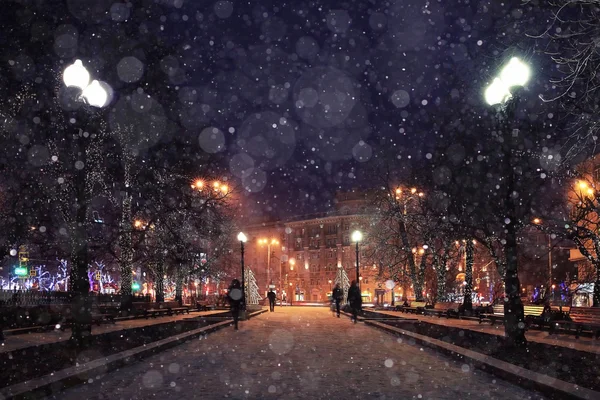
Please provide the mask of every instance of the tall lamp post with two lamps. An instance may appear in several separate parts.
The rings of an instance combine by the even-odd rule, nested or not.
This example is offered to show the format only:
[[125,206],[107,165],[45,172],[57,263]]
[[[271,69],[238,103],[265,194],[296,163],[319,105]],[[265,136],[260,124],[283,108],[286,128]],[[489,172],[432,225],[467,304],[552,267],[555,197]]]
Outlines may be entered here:
[[[90,162],[87,158],[88,151],[87,142],[95,135],[90,135],[81,128],[77,134],[67,136],[73,138],[74,142],[71,148],[75,159],[72,185],[75,197],[75,213],[71,227],[71,277],[70,281],[71,305],[71,315],[73,320],[71,340],[81,346],[84,341],[91,336],[91,306],[89,302],[89,283],[87,273],[89,263],[87,221],[90,196],[87,192],[89,175],[88,171]],[[65,86],[59,92],[61,104],[66,111],[74,112],[83,106],[94,108],[85,110],[94,113],[93,109],[100,109],[105,107],[110,103],[112,91],[108,84],[94,80],[90,81],[90,74],[84,66],[81,60],[77,60],[65,69],[62,78]],[[132,276],[124,278],[131,292]],[[71,118],[70,121],[77,121],[77,118]]]
[[[518,346],[526,345],[525,331],[524,310],[520,297],[520,284],[518,276],[517,253],[517,235],[516,200],[509,194],[506,204],[507,211],[506,215],[504,251],[506,255],[506,269],[504,278],[506,301],[504,302],[505,334],[509,341]],[[484,95],[486,102],[497,109],[497,114],[501,130],[505,132],[509,128],[507,120],[512,116],[517,101],[512,92],[516,88],[523,87],[528,81],[531,74],[529,66],[516,57],[512,57],[500,73],[486,89]],[[509,148],[503,156],[503,162],[510,163],[512,156]],[[509,188],[514,177],[508,176],[507,179]],[[505,171],[512,171],[512,167],[509,163]]]

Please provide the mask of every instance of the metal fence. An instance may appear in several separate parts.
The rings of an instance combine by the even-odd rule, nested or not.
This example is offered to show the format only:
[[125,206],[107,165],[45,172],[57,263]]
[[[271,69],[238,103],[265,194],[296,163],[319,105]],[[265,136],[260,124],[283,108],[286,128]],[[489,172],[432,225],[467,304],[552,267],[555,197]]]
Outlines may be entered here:
[[[46,305],[58,305],[69,304],[70,292],[48,291],[41,291],[0,290],[0,305],[7,307],[32,307]],[[90,293],[90,298],[94,304],[103,305],[111,305],[120,304],[121,300],[121,295]],[[133,295],[133,302],[150,302],[152,298],[148,295]]]

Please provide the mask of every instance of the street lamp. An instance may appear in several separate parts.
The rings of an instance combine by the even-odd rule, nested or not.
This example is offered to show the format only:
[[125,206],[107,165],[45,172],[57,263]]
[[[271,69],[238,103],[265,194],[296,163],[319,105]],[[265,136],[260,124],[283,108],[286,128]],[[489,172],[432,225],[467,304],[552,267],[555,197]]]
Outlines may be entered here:
[[[86,334],[92,331],[89,323],[79,321],[90,321],[89,284],[87,272],[89,255],[88,250],[88,241],[85,229],[88,206],[85,198],[86,188],[88,184],[87,167],[87,154],[89,149],[85,145],[84,136],[75,135],[76,154],[78,158],[77,163],[82,162],[83,168],[77,168],[73,177],[73,183],[74,189],[77,194],[75,222],[74,232],[77,261],[71,269],[71,299],[72,313],[75,323],[73,324],[71,339],[80,345]],[[105,107],[110,101],[112,91],[108,85],[94,80],[90,84],[90,74],[79,59],[63,71],[63,83],[67,88],[74,87],[81,91],[75,101],[84,103],[96,108]],[[130,294],[132,279],[131,275],[123,279],[123,285]],[[124,252],[132,250],[127,248]]]
[[352,234],[352,241],[356,243],[355,247],[356,251],[356,277],[357,285],[359,282],[359,242],[362,241],[363,237],[362,233],[359,230],[355,230]]
[[[267,253],[268,251],[267,258],[267,279],[269,286],[272,282],[271,281],[270,275],[271,253],[271,246],[274,245],[279,245],[279,241],[277,239],[273,238],[271,240],[264,238],[258,240],[259,245],[267,245]],[[281,265],[280,267],[280,288],[281,286],[281,277],[282,279]]]
[[74,63],[66,68],[63,73],[63,81],[66,87],[75,87],[81,90],[80,98],[84,100],[87,104],[97,108],[103,108],[110,102],[112,90],[107,83],[94,80],[90,82],[90,75],[86,68],[82,64],[81,60],[76,60]]
[[237,236],[238,241],[240,242],[241,248],[241,262],[242,284],[242,310],[246,310],[246,293],[245,282],[244,259],[244,244],[247,240],[246,236],[243,232],[239,232]]
[[[551,283],[553,282],[552,275],[552,238],[551,234],[547,234],[548,242],[548,277],[549,281],[548,282],[548,286],[555,286]],[[532,220],[535,225],[539,225],[543,224],[541,219],[536,217]]]
[[490,105],[502,105],[509,101],[512,97],[511,88],[524,86],[528,81],[531,75],[529,66],[516,57],[513,57],[500,73],[500,76],[495,78],[491,84],[487,87],[484,94],[486,102]]
[[[515,104],[512,91],[517,88],[524,86],[528,81],[531,74],[529,66],[516,57],[512,57],[500,73],[486,89],[484,93],[485,101],[491,106],[496,106],[500,131],[510,131],[510,126],[503,127],[509,115],[513,113]],[[520,297],[520,285],[517,262],[513,260],[507,263],[504,280],[506,298],[504,303],[505,319],[505,334],[511,341],[515,340],[521,343],[526,343],[523,325],[524,317],[522,303]],[[506,237],[505,250],[511,250],[516,258],[517,246],[517,235],[515,223],[509,218],[505,218],[509,221],[506,226]],[[512,198],[509,203],[509,207],[512,207]],[[505,157],[509,157],[513,154],[505,154]]]

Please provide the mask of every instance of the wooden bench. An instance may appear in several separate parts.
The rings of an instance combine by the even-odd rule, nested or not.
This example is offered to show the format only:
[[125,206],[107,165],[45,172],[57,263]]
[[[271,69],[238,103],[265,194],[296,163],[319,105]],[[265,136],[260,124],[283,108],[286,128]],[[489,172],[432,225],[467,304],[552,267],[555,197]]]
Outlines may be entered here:
[[[94,325],[100,326],[104,322],[115,323],[115,316],[111,314],[107,314],[91,313],[91,324],[96,324]],[[55,325],[55,328],[64,331],[68,327],[72,326],[74,322],[74,318],[71,316],[63,318],[61,322]]]
[[480,325],[484,320],[489,320],[493,326],[497,321],[503,321],[504,317],[504,305],[502,304],[497,304],[493,306],[493,312],[491,313],[481,313],[479,317],[479,321]]
[[207,311],[216,309],[216,305],[208,301],[204,300],[205,301],[198,301],[196,302],[196,306],[198,311]]
[[402,312],[408,313],[421,314],[425,311],[426,302],[418,302],[414,302],[413,301],[409,307],[404,307],[402,308]]
[[[543,324],[543,321],[540,320],[543,312],[544,306],[532,305],[524,305],[524,313],[525,319],[528,325],[535,324]],[[485,320],[489,320],[493,326],[496,322],[504,322],[504,304],[498,304],[493,306],[493,313],[484,313],[480,314],[479,319],[479,323],[481,323]]]
[[448,318],[452,315],[458,316],[460,304],[451,302],[439,302],[434,305],[434,308],[430,309],[424,308],[424,314],[433,316],[436,315],[440,318],[444,315]]
[[568,315],[572,321],[554,321],[553,326],[561,327],[568,331],[574,330],[578,339],[583,331],[591,331],[595,338],[600,338],[600,308],[594,307],[571,307]]

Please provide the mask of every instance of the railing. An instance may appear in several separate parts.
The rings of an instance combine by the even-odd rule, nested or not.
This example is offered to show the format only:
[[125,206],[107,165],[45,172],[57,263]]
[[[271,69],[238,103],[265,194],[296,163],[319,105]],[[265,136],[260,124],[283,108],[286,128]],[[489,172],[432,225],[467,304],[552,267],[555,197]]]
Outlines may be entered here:
[[[17,290],[13,291],[7,290],[0,290],[0,305],[6,307],[32,307],[46,305],[54,305],[69,304],[70,293],[57,291],[23,291]],[[100,305],[109,305],[120,304],[121,300],[121,295],[117,294],[99,294],[91,292],[90,296],[92,303]],[[133,295],[133,302],[151,302],[151,295]]]

